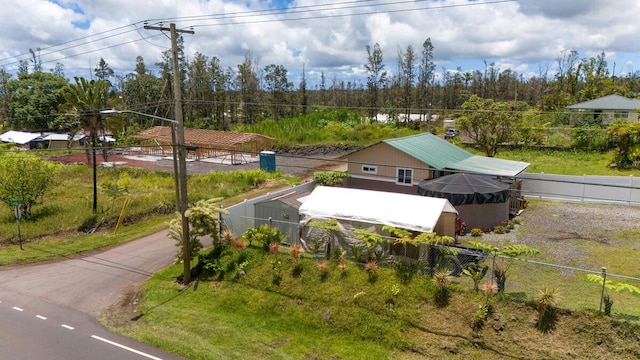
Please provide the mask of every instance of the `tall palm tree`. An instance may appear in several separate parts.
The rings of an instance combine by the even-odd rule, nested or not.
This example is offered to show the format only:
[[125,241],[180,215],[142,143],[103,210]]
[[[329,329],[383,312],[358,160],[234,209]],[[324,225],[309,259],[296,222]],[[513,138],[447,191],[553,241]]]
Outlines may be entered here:
[[[103,137],[107,130],[117,130],[123,127],[123,123],[121,118],[113,116],[109,117],[109,123],[99,111],[115,107],[120,102],[120,98],[110,98],[110,86],[108,81],[104,80],[94,80],[88,81],[83,78],[75,77],[75,85],[70,85],[64,95],[66,102],[61,105],[61,110],[68,115],[70,120],[67,125],[73,132],[82,131],[89,133],[91,147],[89,149],[89,142],[85,141],[85,150],[87,154],[87,163],[93,167],[93,212],[97,213],[97,179],[96,150],[99,145],[98,138],[101,133]],[[106,148],[103,152],[106,161]]]

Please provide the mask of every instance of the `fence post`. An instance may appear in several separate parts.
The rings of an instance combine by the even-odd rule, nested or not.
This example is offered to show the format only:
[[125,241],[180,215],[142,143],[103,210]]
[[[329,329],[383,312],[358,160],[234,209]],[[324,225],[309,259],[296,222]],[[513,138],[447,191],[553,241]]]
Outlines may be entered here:
[[599,312],[602,313],[602,307],[604,299],[605,286],[606,282],[606,267],[602,267],[602,269],[601,270],[603,279],[602,284],[601,296],[600,303]]

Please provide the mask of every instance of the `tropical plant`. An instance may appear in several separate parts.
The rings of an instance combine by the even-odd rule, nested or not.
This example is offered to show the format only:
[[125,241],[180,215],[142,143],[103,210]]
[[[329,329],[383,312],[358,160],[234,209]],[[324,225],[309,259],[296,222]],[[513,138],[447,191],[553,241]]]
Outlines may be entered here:
[[297,245],[292,245],[290,248],[289,254],[291,258],[295,260],[299,259],[301,254],[302,254],[303,250],[301,246],[296,244]]
[[[189,258],[193,259],[203,247],[199,237],[206,236],[212,236],[214,249],[223,245],[219,236],[220,214],[227,214],[227,211],[218,206],[221,198],[211,198],[213,199],[201,200],[190,206],[185,212],[185,216],[188,220],[190,229],[189,234]],[[182,226],[182,214],[176,213],[174,218],[169,222],[169,238],[174,239],[178,248],[177,258],[179,262],[183,253]]]
[[[611,290],[615,292],[628,292],[635,295],[640,295],[640,288],[626,283],[615,283],[608,279],[605,280],[604,276],[593,274],[588,274],[587,279],[592,282],[598,283],[606,289]],[[610,315],[613,301],[608,293],[605,293],[602,300],[605,306],[605,310],[604,314],[608,316]]]
[[334,171],[330,172],[317,172],[313,173],[313,181],[315,185],[320,186],[334,186],[343,184],[343,179],[350,177],[348,173],[343,171]]
[[538,315],[538,319],[536,325],[537,328],[544,333],[552,331],[555,327],[557,322],[557,311],[556,306],[557,300],[557,289],[553,288],[546,288],[539,291],[538,297],[536,301]]
[[440,270],[435,272],[433,276],[432,281],[436,288],[434,295],[435,304],[441,307],[446,306],[449,302],[449,298],[450,296],[449,291],[449,287],[451,283],[452,278],[448,271]]
[[278,229],[267,224],[263,224],[256,228],[250,228],[243,234],[242,238],[245,239],[251,246],[254,242],[263,247],[264,252],[270,252],[270,243],[275,243],[282,244],[286,238],[286,235],[280,231]]
[[489,307],[485,304],[481,304],[475,312],[471,315],[472,320],[471,325],[472,331],[477,332],[483,329],[486,322],[487,317],[489,313]]
[[[508,270],[512,264],[515,258],[519,257],[539,254],[539,250],[529,247],[524,244],[514,244],[506,246],[501,249],[492,245],[480,242],[470,241],[468,246],[478,249],[487,251],[493,255],[493,273],[496,277],[496,281],[498,286],[498,293],[504,293],[505,286]],[[498,256],[502,256],[511,260],[505,263],[496,261]]]
[[[92,166],[93,170],[93,212],[97,213],[97,179],[96,150],[104,142],[99,140],[99,136],[104,137],[109,130],[117,133],[124,127],[124,123],[119,116],[109,116],[110,122],[100,111],[115,107],[122,100],[118,98],[111,98],[109,90],[110,86],[107,80],[89,81],[83,78],[75,77],[75,85],[69,85],[64,95],[65,103],[60,106],[60,110],[69,117],[65,126],[72,130],[72,135],[81,130],[89,133],[90,142],[84,142],[87,156],[87,164]],[[103,146],[103,155],[106,162],[107,154],[107,148]]]
[[368,275],[369,279],[370,282],[374,282],[377,280],[379,267],[377,262],[375,261],[370,261],[366,263],[364,268]]
[[482,280],[485,276],[488,270],[488,265],[482,265],[475,263],[471,263],[464,269],[462,273],[467,276],[471,278],[474,284],[474,290],[479,293],[479,285]]
[[328,261],[320,260],[317,265],[320,275],[321,280],[324,281],[327,279],[329,272],[329,264],[326,262]]

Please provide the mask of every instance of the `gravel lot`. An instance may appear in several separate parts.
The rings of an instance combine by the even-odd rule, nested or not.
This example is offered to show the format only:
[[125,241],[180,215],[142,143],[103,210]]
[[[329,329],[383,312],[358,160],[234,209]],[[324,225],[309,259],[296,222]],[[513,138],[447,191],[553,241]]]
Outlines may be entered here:
[[[640,207],[636,207],[624,205],[611,205],[542,201],[533,201],[522,213],[519,217],[522,223],[516,226],[515,230],[507,234],[485,234],[480,238],[473,238],[468,235],[461,239],[466,240],[477,240],[499,246],[522,243],[541,251],[545,257],[551,258],[555,264],[573,266],[599,271],[600,266],[606,266],[616,259],[609,258],[595,259],[585,251],[590,244],[613,248],[622,246],[635,250],[640,250]],[[640,271],[635,274],[622,274],[630,276],[640,276]],[[596,268],[593,264],[600,264]],[[640,256],[640,251],[635,255]]]
[[[303,177],[311,175],[315,171],[326,169],[346,169],[346,164],[337,158],[346,153],[347,149],[319,149],[314,151],[282,153],[276,152],[276,167],[286,174]],[[150,169],[160,171],[173,172],[173,160],[169,157],[155,157],[132,153],[131,154],[113,155],[108,156],[108,166],[126,166]],[[188,174],[205,174],[212,171],[228,171],[260,169],[260,162],[256,161],[235,165],[223,164],[206,161],[194,161],[190,160],[186,162]],[[75,163],[86,164],[86,155],[82,153],[76,153],[68,155],[53,156],[48,159],[68,164]],[[97,154],[97,164],[104,164],[102,154]]]

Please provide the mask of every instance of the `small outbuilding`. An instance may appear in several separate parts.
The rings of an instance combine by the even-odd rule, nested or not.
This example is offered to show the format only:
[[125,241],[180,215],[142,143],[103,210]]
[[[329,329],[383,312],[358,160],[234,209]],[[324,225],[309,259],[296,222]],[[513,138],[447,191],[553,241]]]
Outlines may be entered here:
[[468,229],[474,228],[487,229],[505,223],[510,218],[510,204],[511,184],[501,181],[494,177],[484,175],[461,173],[457,173],[430,180],[419,182],[418,193],[424,196],[447,199],[456,209],[462,222],[464,222]]
[[255,228],[264,224],[268,224],[285,234],[286,238],[286,243],[291,245],[299,243],[299,229],[301,217],[299,210],[302,203],[312,191],[294,191],[266,200],[258,202],[254,205],[255,217]]

